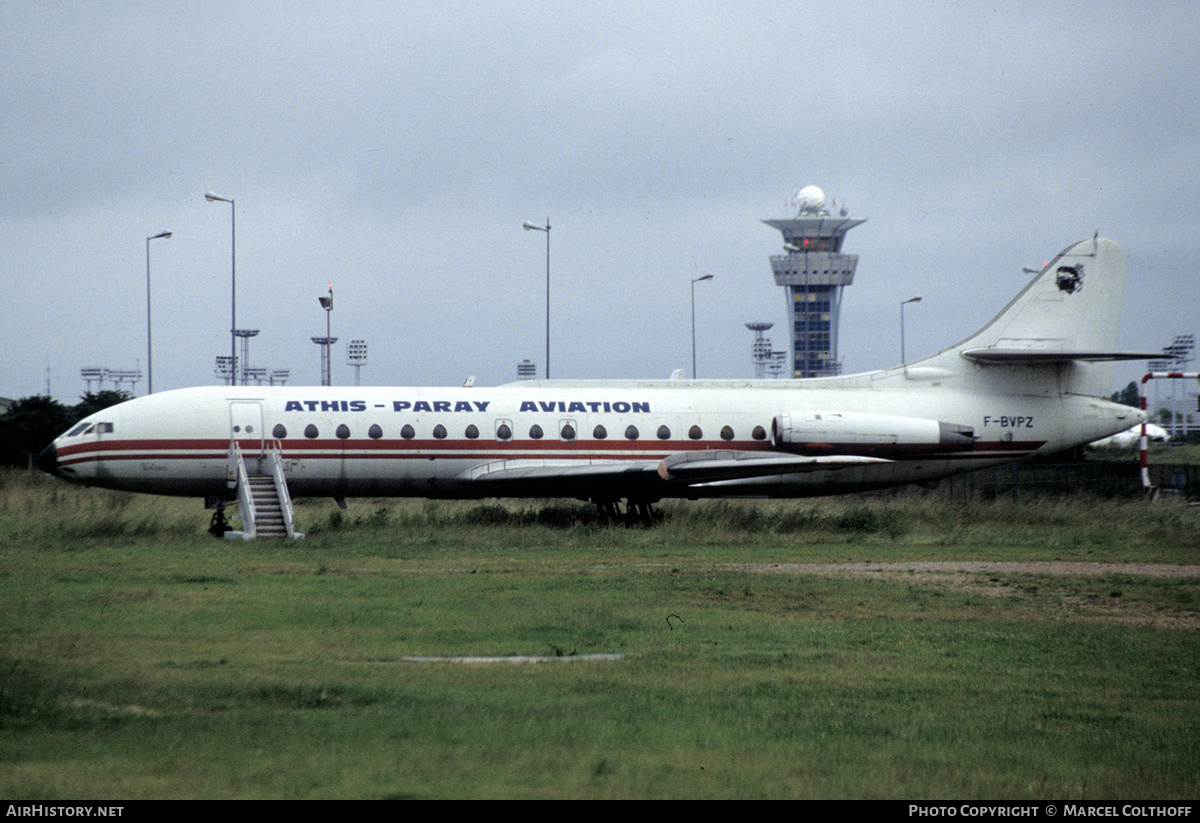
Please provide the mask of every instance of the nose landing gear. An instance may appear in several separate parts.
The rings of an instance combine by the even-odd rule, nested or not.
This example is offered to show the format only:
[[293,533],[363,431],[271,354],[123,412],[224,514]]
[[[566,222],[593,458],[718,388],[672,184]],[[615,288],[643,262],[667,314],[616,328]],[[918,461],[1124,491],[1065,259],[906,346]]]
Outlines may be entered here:
[[595,499],[591,500],[597,507],[601,523],[606,525],[614,523],[619,523],[627,526],[640,525],[648,527],[653,525],[656,518],[652,503],[658,501],[627,499],[625,507],[625,512],[621,512],[621,500],[615,499]]

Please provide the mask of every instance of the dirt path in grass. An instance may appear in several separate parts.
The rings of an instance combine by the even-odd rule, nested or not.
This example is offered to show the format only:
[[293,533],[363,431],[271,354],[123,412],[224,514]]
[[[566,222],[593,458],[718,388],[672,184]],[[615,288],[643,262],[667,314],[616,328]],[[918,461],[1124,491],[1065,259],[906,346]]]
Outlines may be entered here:
[[1162,577],[1200,578],[1200,565],[1037,561],[907,561],[891,563],[811,563],[743,564],[737,567],[750,571],[856,577],[883,577],[921,582],[925,578],[943,575],[974,575],[998,572],[1009,574],[1050,575],[1124,575]]
[[750,572],[874,579],[934,586],[988,596],[1041,601],[1055,615],[1200,632],[1200,610],[1185,602],[1141,602],[1121,596],[1117,583],[1101,596],[1079,596],[1046,580],[1045,576],[1125,576],[1167,578],[1200,578],[1200,565],[1033,561],[1018,562],[956,561],[932,561],[926,562],[868,563],[813,563],[735,564],[727,568]]

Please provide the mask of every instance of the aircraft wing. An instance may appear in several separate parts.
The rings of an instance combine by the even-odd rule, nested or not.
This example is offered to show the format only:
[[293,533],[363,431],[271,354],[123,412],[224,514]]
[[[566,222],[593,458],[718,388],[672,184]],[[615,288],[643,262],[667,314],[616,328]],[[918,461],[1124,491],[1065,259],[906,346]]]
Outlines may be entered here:
[[658,465],[657,472],[662,479],[669,481],[682,481],[688,483],[705,483],[723,480],[752,478],[811,471],[830,470],[873,464],[893,462],[887,459],[853,455],[833,455],[811,456],[726,450],[676,453],[667,457]]
[[473,467],[461,477],[484,487],[493,486],[498,491],[520,489],[526,493],[539,493],[548,496],[590,496],[607,491],[650,490],[665,483],[680,486],[725,480],[748,479],[794,473],[836,469],[892,462],[886,459],[851,455],[808,456],[727,450],[675,453],[659,461],[620,461],[598,462],[528,460],[497,461]]

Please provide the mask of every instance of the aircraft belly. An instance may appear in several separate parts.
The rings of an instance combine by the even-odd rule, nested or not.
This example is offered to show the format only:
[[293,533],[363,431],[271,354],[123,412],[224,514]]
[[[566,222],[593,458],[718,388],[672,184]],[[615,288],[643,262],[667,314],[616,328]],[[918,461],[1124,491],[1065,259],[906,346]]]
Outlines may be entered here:
[[214,465],[202,466],[193,461],[159,459],[143,461],[102,461],[91,484],[105,488],[129,492],[192,497],[222,496],[227,494],[225,479],[225,461],[206,461]]
[[285,461],[285,475],[292,495],[315,496],[355,497],[361,496],[408,497],[483,496],[458,476],[480,461],[454,458],[423,458],[308,459]]

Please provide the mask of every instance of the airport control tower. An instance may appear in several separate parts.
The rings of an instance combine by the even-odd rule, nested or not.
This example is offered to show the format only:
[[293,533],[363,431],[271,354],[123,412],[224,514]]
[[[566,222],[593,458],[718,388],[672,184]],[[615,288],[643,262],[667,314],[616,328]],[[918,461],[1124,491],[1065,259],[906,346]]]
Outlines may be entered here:
[[841,252],[846,232],[866,220],[848,218],[845,207],[834,215],[825,206],[825,193],[814,185],[798,190],[790,202],[796,208],[796,217],[762,222],[782,232],[785,254],[770,257],[776,284],[784,287],[791,333],[790,360],[793,378],[838,375],[841,369],[837,345],[839,319],[843,288],[852,283],[858,259],[857,255],[848,255]]

